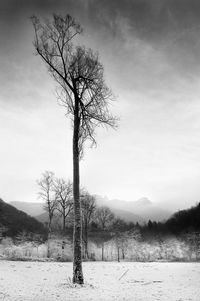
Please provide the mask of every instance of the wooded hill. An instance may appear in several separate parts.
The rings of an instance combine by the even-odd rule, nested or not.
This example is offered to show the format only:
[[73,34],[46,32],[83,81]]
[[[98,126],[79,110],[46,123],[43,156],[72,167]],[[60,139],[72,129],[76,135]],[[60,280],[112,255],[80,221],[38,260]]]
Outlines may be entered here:
[[196,204],[198,205],[192,207],[188,209],[178,211],[173,214],[167,221],[162,223],[158,222],[159,223],[149,220],[149,221],[145,226],[141,227],[142,232],[148,234],[164,234],[168,235],[169,234],[180,235],[185,233],[200,232],[200,203]]
[[26,231],[27,233],[40,234],[44,234],[45,230],[43,224],[39,222],[34,218],[19,210],[7,203],[0,199],[0,227],[1,235],[3,236],[7,236],[14,237],[18,234],[23,231]]

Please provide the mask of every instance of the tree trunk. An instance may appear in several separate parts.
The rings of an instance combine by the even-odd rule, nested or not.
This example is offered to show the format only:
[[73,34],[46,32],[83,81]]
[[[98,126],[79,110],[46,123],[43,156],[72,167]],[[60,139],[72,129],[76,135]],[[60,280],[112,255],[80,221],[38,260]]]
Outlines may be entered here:
[[120,248],[118,246],[117,249],[118,262],[120,262]]
[[49,241],[51,237],[51,226],[52,220],[51,213],[49,216],[48,229],[47,244],[47,258],[50,258],[50,245]]
[[122,258],[124,261],[125,257],[125,252],[123,247],[122,249]]
[[88,231],[87,222],[86,220],[85,229],[85,259],[88,259],[89,258],[88,253]]
[[102,261],[104,261],[104,241],[102,244]]
[[63,234],[65,234],[65,230],[66,218],[65,213],[64,211],[63,220]]
[[88,260],[89,259],[88,252],[88,245],[86,239],[85,242],[85,259]]
[[79,127],[80,123],[79,118],[79,104],[77,99],[75,99],[74,125],[73,142],[73,186],[74,208],[74,222],[73,245],[73,283],[82,284],[83,284],[84,280],[83,281],[82,264],[82,242],[81,211],[79,191],[79,147],[78,143],[79,139]]

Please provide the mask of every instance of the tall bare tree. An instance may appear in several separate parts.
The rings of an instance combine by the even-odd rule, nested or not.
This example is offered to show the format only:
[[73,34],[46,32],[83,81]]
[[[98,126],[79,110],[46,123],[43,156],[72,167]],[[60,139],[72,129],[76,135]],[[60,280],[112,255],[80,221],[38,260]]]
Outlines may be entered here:
[[69,181],[67,182],[63,179],[57,179],[56,178],[54,187],[57,199],[57,206],[56,208],[59,212],[62,218],[62,227],[63,233],[65,233],[66,221],[67,218],[73,209],[72,187],[72,183]]
[[38,181],[37,182],[39,186],[40,190],[39,192],[39,196],[44,202],[44,208],[46,212],[47,210],[48,216],[48,244],[47,257],[49,257],[50,256],[49,251],[49,240],[51,236],[52,228],[52,221],[57,205],[57,199],[56,194],[54,188],[54,182],[55,178],[54,177],[54,173],[50,171],[47,171],[42,174],[42,178]]
[[33,16],[32,21],[35,33],[34,45],[37,52],[46,64],[50,73],[56,81],[60,89],[59,98],[65,107],[67,112],[71,117],[73,129],[73,186],[74,208],[74,234],[73,271],[73,282],[81,284],[84,283],[82,269],[81,238],[81,219],[79,161],[83,153],[83,144],[88,138],[92,144],[96,144],[95,137],[95,128],[100,125],[114,127],[116,124],[116,118],[109,113],[108,105],[113,95],[105,83],[104,78],[103,65],[99,62],[98,55],[93,53],[91,49],[86,49],[85,47],[75,46],[75,39],[82,31],[82,27],[69,15],[63,16],[54,14],[52,20],[48,20],[41,22],[37,17]]
[[88,234],[89,226],[91,222],[95,212],[96,206],[95,197],[89,194],[88,192],[84,191],[81,194],[81,201],[82,215],[83,233],[84,251],[84,256],[87,260],[89,258],[88,249]]

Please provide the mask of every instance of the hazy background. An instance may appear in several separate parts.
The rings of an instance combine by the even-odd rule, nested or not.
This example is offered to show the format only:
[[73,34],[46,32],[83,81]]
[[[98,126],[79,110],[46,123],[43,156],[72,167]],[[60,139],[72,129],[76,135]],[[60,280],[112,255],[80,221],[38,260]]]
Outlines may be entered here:
[[200,199],[200,30],[200,2],[196,0],[100,0],[78,0],[74,1],[66,0],[35,0],[0,0],[0,141],[0,196],[6,201],[37,201],[37,180],[45,170],[53,170],[59,177],[72,178],[72,133],[69,120],[65,116],[65,111],[57,103],[54,83],[40,58],[34,55],[33,40],[33,32],[29,17],[34,14],[44,18],[53,12],[70,13],[84,26],[84,34],[80,42],[98,52],[104,65],[106,79],[117,98],[111,109],[113,113],[118,114],[121,119],[118,131],[99,129],[97,137],[98,145],[96,149],[86,149],[84,159],[81,163],[81,184],[87,188],[89,192],[117,199],[132,201],[145,196],[161,206],[175,210],[193,205]]

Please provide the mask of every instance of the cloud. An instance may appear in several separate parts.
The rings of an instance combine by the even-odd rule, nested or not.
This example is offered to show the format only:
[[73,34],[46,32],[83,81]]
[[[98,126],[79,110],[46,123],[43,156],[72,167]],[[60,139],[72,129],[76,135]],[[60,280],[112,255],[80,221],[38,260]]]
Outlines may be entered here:
[[[196,0],[189,1],[185,0],[181,1],[177,0],[141,0],[109,1],[102,1],[88,1],[87,11],[86,15],[90,26],[101,33],[106,42],[109,42],[115,46],[116,40],[118,44],[116,49],[126,50],[127,41],[134,41],[131,46],[139,40],[141,45],[140,52],[147,48],[142,48],[142,44],[145,46],[149,45],[151,55],[153,48],[159,59],[159,51],[166,62],[174,68],[178,74],[182,76],[191,77],[194,75],[199,74],[200,70],[199,66],[200,56],[200,44],[199,40],[200,32],[200,3]],[[132,51],[132,57],[138,54],[137,49],[130,46],[129,50]]]
[[[176,94],[186,94],[190,86],[195,86],[200,74],[200,20],[200,2],[193,0],[189,1],[167,0],[117,0],[113,1],[81,0],[74,1],[70,0],[60,0],[56,1],[50,0],[37,1],[29,0],[9,0],[0,2],[1,24],[1,32],[4,43],[1,44],[1,79],[4,97],[8,97],[9,92],[8,86],[11,81],[14,94],[16,98],[21,97],[17,90],[21,83],[27,90],[31,91],[31,79],[35,88],[31,93],[35,94],[37,89],[41,91],[41,72],[43,80],[42,84],[48,86],[48,78],[38,59],[33,56],[34,49],[32,45],[33,33],[28,17],[34,13],[44,16],[49,15],[54,11],[68,12],[75,16],[85,28],[85,32],[81,42],[94,49],[99,51],[101,59],[104,65],[108,82],[118,94],[124,89],[145,94],[154,94],[158,99],[161,95],[168,95],[172,92]],[[27,96],[25,91],[23,99]],[[35,95],[36,100],[39,96]]]
[[[58,169],[64,175],[71,163],[71,147],[64,141],[60,144],[61,136],[65,137],[65,122],[55,108],[54,84],[39,57],[35,57],[32,44],[33,32],[29,18],[33,14],[43,17],[50,16],[52,12],[70,13],[81,23],[85,30],[80,42],[100,53],[101,60],[105,68],[106,81],[118,96],[118,100],[112,109],[121,115],[120,129],[116,132],[100,133],[98,137],[99,144],[97,150],[86,151],[86,161],[82,163],[83,168],[83,183],[95,193],[99,186],[102,194],[111,194],[116,197],[131,199],[134,192],[139,198],[143,194],[162,195],[162,199],[167,199],[169,195],[165,187],[172,185],[174,193],[181,195],[181,181],[184,182],[184,194],[189,197],[191,184],[194,177],[199,178],[199,150],[198,135],[200,127],[198,115],[200,111],[198,96],[200,92],[199,67],[200,55],[200,2],[192,0],[85,0],[20,0],[2,0],[0,4],[0,33],[1,37],[0,52],[0,78],[1,84],[0,105],[2,137],[5,146],[1,149],[2,157],[2,179],[9,167],[9,174],[16,178],[15,171],[20,169],[23,179],[27,178],[27,165],[33,179],[37,178],[43,169]],[[67,143],[71,142],[71,131],[68,132]],[[188,187],[185,179],[188,175],[191,180]],[[47,122],[48,126],[44,128],[43,122]],[[120,191],[116,191],[116,187],[120,187]],[[64,153],[67,146],[69,151]],[[5,177],[4,183],[9,180]]]

